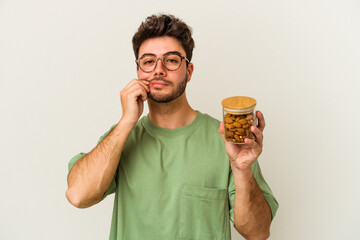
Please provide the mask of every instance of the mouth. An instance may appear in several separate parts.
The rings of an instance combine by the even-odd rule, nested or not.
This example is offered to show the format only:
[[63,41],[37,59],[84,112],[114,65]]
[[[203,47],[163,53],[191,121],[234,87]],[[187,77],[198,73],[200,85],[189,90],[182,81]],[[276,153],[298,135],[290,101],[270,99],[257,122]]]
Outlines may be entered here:
[[170,84],[167,80],[161,79],[154,79],[150,81],[150,86],[154,88],[162,88],[168,86]]

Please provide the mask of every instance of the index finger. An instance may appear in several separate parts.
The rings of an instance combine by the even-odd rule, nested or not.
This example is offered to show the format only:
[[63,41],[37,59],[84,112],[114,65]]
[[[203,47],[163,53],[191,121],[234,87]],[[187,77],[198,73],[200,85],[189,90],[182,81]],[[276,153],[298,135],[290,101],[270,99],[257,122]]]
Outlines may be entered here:
[[256,116],[258,119],[258,126],[257,126],[262,132],[264,129],[266,124],[265,123],[264,115],[263,115],[261,111],[256,111]]
[[137,79],[137,82],[146,89],[147,92],[151,91],[150,90],[149,85],[149,81],[140,79]]
[[148,80],[142,79],[138,79],[136,80],[147,85],[151,82]]

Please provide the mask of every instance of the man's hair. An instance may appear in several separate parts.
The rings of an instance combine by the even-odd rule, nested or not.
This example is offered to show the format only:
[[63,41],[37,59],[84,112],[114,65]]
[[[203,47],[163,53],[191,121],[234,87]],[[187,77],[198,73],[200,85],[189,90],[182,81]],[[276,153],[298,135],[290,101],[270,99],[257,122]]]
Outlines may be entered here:
[[187,59],[191,61],[192,56],[192,52],[195,44],[192,35],[192,31],[190,27],[185,23],[181,20],[172,15],[158,14],[160,15],[152,15],[146,18],[146,20],[142,22],[137,31],[133,37],[132,41],[134,53],[137,60],[139,51],[141,45],[145,40],[158,37],[167,36],[176,38],[181,44],[185,51]]

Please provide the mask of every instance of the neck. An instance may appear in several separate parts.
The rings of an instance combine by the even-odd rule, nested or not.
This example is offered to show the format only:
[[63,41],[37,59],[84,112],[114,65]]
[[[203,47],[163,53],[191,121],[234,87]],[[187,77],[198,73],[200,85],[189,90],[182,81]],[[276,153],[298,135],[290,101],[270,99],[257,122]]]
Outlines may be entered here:
[[189,124],[195,119],[197,112],[191,108],[188,102],[185,93],[178,98],[168,103],[158,103],[148,99],[149,113],[149,118],[152,123],[162,128],[171,129],[180,128],[178,127],[183,127]]

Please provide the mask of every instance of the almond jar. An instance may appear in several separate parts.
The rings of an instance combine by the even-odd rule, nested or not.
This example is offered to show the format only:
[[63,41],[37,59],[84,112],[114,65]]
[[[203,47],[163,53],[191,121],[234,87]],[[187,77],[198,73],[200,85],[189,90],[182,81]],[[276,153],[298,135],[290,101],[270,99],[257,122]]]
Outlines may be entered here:
[[245,144],[245,138],[255,139],[255,135],[251,132],[250,127],[256,124],[256,118],[254,113],[256,104],[256,100],[250,97],[242,96],[236,96],[227,98],[222,101],[223,111],[224,135],[226,141],[236,144]]

